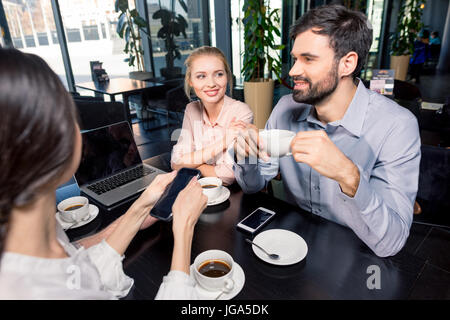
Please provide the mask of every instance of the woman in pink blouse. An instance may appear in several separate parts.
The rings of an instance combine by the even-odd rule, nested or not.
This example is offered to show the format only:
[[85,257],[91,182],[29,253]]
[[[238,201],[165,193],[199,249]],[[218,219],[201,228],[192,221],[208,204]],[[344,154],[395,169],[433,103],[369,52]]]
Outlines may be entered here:
[[197,49],[186,59],[185,91],[188,97],[192,89],[200,100],[189,103],[186,107],[181,133],[177,143],[174,147],[172,153],[172,168],[177,169],[184,167],[196,168],[200,170],[203,176],[213,176],[218,177],[227,185],[233,183],[234,179],[232,160],[226,151],[231,142],[235,139],[239,129],[244,128],[247,123],[253,123],[253,114],[250,108],[246,104],[228,97],[225,93],[228,85],[232,88],[232,75],[228,64],[222,52],[218,48],[205,46]]

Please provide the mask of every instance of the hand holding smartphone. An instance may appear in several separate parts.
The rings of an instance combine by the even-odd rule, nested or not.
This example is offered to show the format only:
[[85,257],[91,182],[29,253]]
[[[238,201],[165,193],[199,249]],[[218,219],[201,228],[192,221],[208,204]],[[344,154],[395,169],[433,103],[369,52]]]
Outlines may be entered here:
[[164,192],[151,210],[149,214],[160,220],[165,221],[170,221],[172,218],[172,207],[180,191],[184,189],[194,176],[195,177],[199,178],[201,174],[199,170],[195,169],[187,168],[181,168],[174,179],[166,188]]

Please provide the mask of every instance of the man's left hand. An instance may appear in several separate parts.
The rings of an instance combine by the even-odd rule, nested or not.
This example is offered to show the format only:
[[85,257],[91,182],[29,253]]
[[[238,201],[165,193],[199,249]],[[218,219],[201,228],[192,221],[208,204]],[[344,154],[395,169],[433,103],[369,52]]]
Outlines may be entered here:
[[341,188],[342,192],[351,197],[355,195],[358,187],[360,178],[359,171],[355,164],[342,153],[323,130],[315,130],[313,131],[302,131],[297,133],[291,143],[291,150],[295,161],[306,163],[320,174],[338,182]]

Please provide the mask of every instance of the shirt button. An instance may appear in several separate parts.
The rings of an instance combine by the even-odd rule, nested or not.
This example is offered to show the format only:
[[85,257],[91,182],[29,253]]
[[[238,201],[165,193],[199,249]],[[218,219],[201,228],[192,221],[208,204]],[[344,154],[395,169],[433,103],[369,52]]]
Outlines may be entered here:
[[320,190],[320,187],[316,185],[315,187],[314,185],[314,190]]

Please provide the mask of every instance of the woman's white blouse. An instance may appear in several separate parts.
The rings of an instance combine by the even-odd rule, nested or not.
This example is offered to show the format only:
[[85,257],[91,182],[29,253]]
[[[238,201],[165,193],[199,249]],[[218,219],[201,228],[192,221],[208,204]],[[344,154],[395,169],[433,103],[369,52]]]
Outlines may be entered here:
[[[125,256],[121,256],[104,240],[98,244],[87,249],[81,247],[77,249],[71,243],[60,225],[57,222],[57,238],[65,250],[69,257],[58,259],[51,259],[35,257],[8,252],[3,253],[0,263],[0,299],[116,299],[126,296],[135,282],[123,272],[122,261]],[[157,295],[157,299],[196,299],[193,280],[185,273],[172,271],[164,278]]]

